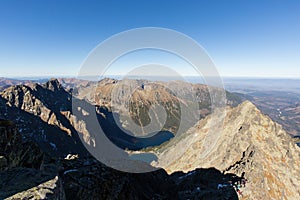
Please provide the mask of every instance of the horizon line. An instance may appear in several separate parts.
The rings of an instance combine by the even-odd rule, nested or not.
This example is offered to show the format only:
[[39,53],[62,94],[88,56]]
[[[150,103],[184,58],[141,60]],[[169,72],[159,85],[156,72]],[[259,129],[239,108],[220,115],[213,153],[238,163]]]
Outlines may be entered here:
[[[61,78],[70,78],[81,79],[83,76],[65,75],[29,75],[27,76],[0,76],[0,78],[15,79],[27,79],[25,78],[32,79],[42,79]],[[225,75],[225,76],[220,75],[221,78],[228,78],[237,79],[241,78],[246,79],[300,79],[300,75],[299,77],[295,76],[294,77],[290,76],[241,76],[229,76]],[[170,78],[175,77],[177,76],[162,76],[144,75],[131,75],[126,77],[166,77]],[[106,75],[101,77],[105,78],[116,77],[122,77],[126,75]],[[182,77],[191,77],[196,78],[196,77],[200,78],[204,78],[202,76],[192,75],[182,75]],[[215,76],[205,76],[208,77],[217,77]],[[92,77],[98,77],[96,76],[89,76]]]

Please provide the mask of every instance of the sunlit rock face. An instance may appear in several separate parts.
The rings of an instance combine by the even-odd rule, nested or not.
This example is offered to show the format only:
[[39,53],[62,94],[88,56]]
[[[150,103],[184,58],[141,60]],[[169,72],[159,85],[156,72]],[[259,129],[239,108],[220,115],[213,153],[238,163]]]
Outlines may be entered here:
[[248,180],[247,187],[243,188],[243,196],[240,196],[241,199],[257,199],[261,198],[268,199],[275,199],[279,198],[290,199],[300,199],[300,150],[289,135],[285,132],[279,124],[275,123],[268,117],[264,115],[251,103],[247,101],[237,107],[228,109],[221,136],[209,155],[205,158],[200,158],[202,145],[209,128],[214,128],[209,125],[213,119],[208,117],[200,121],[197,125],[190,129],[184,137],[170,142],[162,146],[158,161],[155,165],[162,167],[170,173],[177,171],[190,171],[201,166],[205,168],[214,166],[225,173],[234,173],[240,176],[244,176]]

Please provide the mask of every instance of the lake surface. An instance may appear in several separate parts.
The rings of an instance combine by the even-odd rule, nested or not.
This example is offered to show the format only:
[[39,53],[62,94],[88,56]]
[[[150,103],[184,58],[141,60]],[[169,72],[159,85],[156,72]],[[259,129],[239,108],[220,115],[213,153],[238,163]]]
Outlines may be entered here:
[[157,161],[157,159],[158,159],[156,155],[152,153],[142,153],[138,154],[133,154],[129,155],[129,158],[133,160],[137,160],[145,162],[149,164],[153,161]]

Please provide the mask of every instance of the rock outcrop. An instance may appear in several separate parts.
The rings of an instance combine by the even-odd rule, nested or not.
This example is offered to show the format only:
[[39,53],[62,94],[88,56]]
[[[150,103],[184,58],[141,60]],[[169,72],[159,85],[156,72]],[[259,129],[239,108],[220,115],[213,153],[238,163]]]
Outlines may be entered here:
[[[1,182],[5,181],[8,185],[2,188],[0,193],[0,197],[7,199],[5,200],[27,199],[31,199],[40,200],[44,199],[57,200],[64,200],[66,199],[64,190],[61,178],[57,176],[53,177],[47,176],[39,171],[31,169],[22,168],[17,170],[12,170],[5,172],[7,175],[0,173],[0,177],[3,178]],[[9,178],[13,178],[10,181]],[[17,174],[18,178],[15,177]]]
[[132,200],[139,199],[155,199],[159,200],[166,199],[213,199],[217,200],[220,199],[237,200],[238,197],[233,187],[229,187],[224,190],[218,190],[218,182],[233,180],[234,176],[222,174],[219,170],[213,168],[207,169],[197,169],[192,172],[188,173],[179,172],[169,175],[162,169],[149,173],[133,174],[121,172],[107,167],[92,158],[87,158],[83,159],[79,159],[63,161],[63,169],[62,175],[67,199],[128,199]]
[[2,162],[0,161],[2,165],[0,169],[8,169],[16,167],[22,167],[39,168],[41,164],[43,156],[44,156],[39,147],[34,143],[30,141],[23,140],[22,136],[20,135],[16,126],[12,121],[4,120],[0,120],[0,154]]
[[41,151],[37,144],[32,141],[23,139],[16,126],[12,121],[4,120],[0,120],[0,195],[0,199],[54,199],[62,200],[65,199],[63,186],[61,180],[57,175],[57,166],[47,161],[51,159]]

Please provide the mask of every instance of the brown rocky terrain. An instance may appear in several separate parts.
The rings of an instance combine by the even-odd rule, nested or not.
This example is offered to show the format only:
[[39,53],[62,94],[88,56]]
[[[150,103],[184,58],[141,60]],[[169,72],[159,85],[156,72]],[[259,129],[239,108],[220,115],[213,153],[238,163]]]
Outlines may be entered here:
[[0,110],[1,108],[0,118],[13,121],[17,124],[19,124],[19,130],[25,139],[27,138],[32,139],[38,143],[43,150],[48,152],[52,155],[63,155],[73,152],[79,153],[84,151],[82,147],[80,147],[80,141],[76,132],[70,121],[70,119],[66,117],[71,109],[71,101],[72,97],[70,93],[64,90],[57,80],[52,80],[42,85],[34,84],[29,86],[23,85],[12,86],[0,93]]
[[292,136],[300,136],[300,106],[299,108],[300,97],[299,93],[287,91],[265,91],[261,92],[257,91],[258,92],[251,92],[246,95],[239,95],[245,97],[255,104],[263,113],[269,116],[276,122],[282,125],[285,130]]
[[[216,121],[211,114],[210,101],[207,86],[180,82],[160,83],[137,80],[124,80],[124,82],[111,79],[104,79],[98,83],[90,82],[79,83],[73,80],[62,84],[74,84],[74,88],[65,89],[58,80],[53,79],[43,84],[34,84],[11,86],[0,93],[0,118],[8,119],[14,122],[4,121],[2,125],[0,144],[3,151],[0,152],[0,198],[24,198],[45,199],[57,198],[64,199],[199,199],[299,199],[300,177],[299,179],[300,163],[299,149],[291,138],[279,125],[263,114],[250,101],[239,104],[241,100],[231,93],[227,93],[227,103],[228,107],[221,137],[211,151],[206,157],[202,157],[203,143],[208,132],[217,129]],[[152,162],[154,166],[164,168],[157,171],[144,174],[121,173],[102,164],[90,156],[81,143],[79,137],[83,137],[86,142],[92,142],[91,138],[95,133],[89,124],[91,112],[96,112],[98,121],[104,130],[107,137],[121,148],[141,149],[147,147],[146,152],[154,151],[158,158],[157,162]],[[149,123],[149,110],[158,105],[162,105],[167,112],[167,120],[163,130],[176,137],[165,143],[157,138],[145,141],[126,134],[116,125],[113,117],[114,113],[122,115],[126,107],[121,107],[121,102],[125,102],[129,92],[134,91],[128,100],[130,113],[126,113],[119,118],[121,124],[126,125],[126,117],[131,117],[136,124],[143,125]],[[185,134],[177,134],[179,110],[178,103],[192,109],[195,102],[201,109],[191,112],[192,119],[198,114],[201,120],[196,124],[189,124]],[[237,193],[229,182],[242,179],[242,177],[248,180],[246,186],[241,189],[242,195]],[[190,101],[191,90],[196,90],[196,101]],[[81,102],[81,107],[72,110],[72,102]],[[111,104],[111,95],[116,91],[117,101]],[[227,184],[223,189],[218,188],[219,184]],[[151,118],[158,123],[160,118]],[[135,142],[129,143],[134,138]]]
[[[180,132],[184,132],[190,127],[194,125],[196,121],[208,115],[211,111],[211,102],[210,91],[215,95],[222,92],[220,89],[200,84],[195,84],[179,81],[161,82],[159,81],[137,80],[130,79],[118,80],[106,78],[98,82],[93,82],[75,87],[73,91],[73,95],[80,99],[83,99],[94,105],[107,108],[111,111],[116,112],[120,115],[120,122],[125,129],[128,127],[132,127],[136,124],[140,127],[135,130],[130,130],[136,135],[141,136],[144,131],[144,127],[148,125],[150,122],[154,124],[162,130],[169,131],[174,134]],[[242,102],[241,98],[228,92],[226,92],[227,98],[226,104],[230,106],[235,106]],[[178,130],[181,118],[179,118],[185,114],[180,112],[185,111],[189,117],[185,119],[186,126],[182,131]],[[164,125],[160,123],[164,120],[157,117],[156,113],[163,109],[166,111],[166,121]]]
[[299,108],[297,109],[299,105],[300,100],[300,96],[299,79],[263,78],[254,79],[248,78],[224,78],[224,84],[227,90],[234,93],[239,96],[250,101],[259,108],[262,112],[270,117],[274,121],[282,125],[285,131],[287,131],[290,135],[295,136],[300,136]]
[[281,125],[274,122],[268,117],[263,114],[251,103],[247,101],[237,107],[228,109],[227,115],[225,121],[222,134],[216,145],[208,156],[204,158],[200,157],[201,148],[205,137],[208,132],[208,128],[214,128],[209,125],[214,120],[209,117],[202,120],[194,127],[189,130],[186,135],[172,140],[168,143],[161,146],[159,150],[158,161],[155,165],[165,168],[169,174],[177,171],[191,171],[199,167],[204,168],[213,166],[225,173],[233,173],[245,177],[248,181],[247,186],[243,189],[243,196],[240,196],[241,199],[299,199],[300,197],[300,149],[293,141],[291,137],[282,129]]
[[[137,134],[141,136],[143,132],[143,126],[151,122],[157,125],[161,130],[176,134],[180,123],[181,111],[180,106],[187,110],[186,126],[182,128],[181,132],[183,132],[196,123],[199,118],[207,116],[210,112],[210,98],[207,86],[179,82],[163,83],[138,80],[129,80],[119,81],[112,79],[106,79],[102,80],[98,83],[92,82],[68,80],[63,79],[65,85],[71,83],[77,86],[73,89],[65,90],[61,83],[57,79],[53,79],[41,85],[35,84],[11,86],[0,93],[0,105],[2,111],[0,117],[18,122],[25,127],[20,127],[20,130],[24,136],[32,138],[45,149],[56,154],[63,152],[67,153],[82,153],[86,150],[78,148],[80,141],[77,134],[77,131],[84,135],[85,139],[89,137],[90,132],[87,127],[86,113],[81,113],[82,116],[75,116],[72,109],[72,101],[81,101],[85,109],[79,108],[84,112],[87,110],[91,113],[97,110],[100,122],[110,130],[112,129],[108,135],[113,139],[119,137],[119,133],[121,132],[114,121],[113,114],[116,113],[119,115],[119,121],[124,129],[132,126],[136,124],[140,125],[137,130],[133,130],[132,135]],[[161,119],[157,117],[155,107],[160,108],[159,105],[164,107],[166,111],[166,123],[161,127]],[[237,97],[228,93],[229,98],[227,103],[232,106],[237,105],[241,100]],[[131,93],[129,92],[133,92],[129,101],[129,113],[124,113],[125,107],[122,107],[127,98]],[[111,96],[116,91],[118,97],[115,103],[111,106]],[[127,146],[134,149],[143,147],[142,141],[134,146]],[[196,99],[190,98],[192,91],[196,91]],[[127,142],[133,139],[125,135],[123,139]],[[153,110],[151,117],[148,113],[149,110]],[[172,136],[167,136],[168,139]]]

